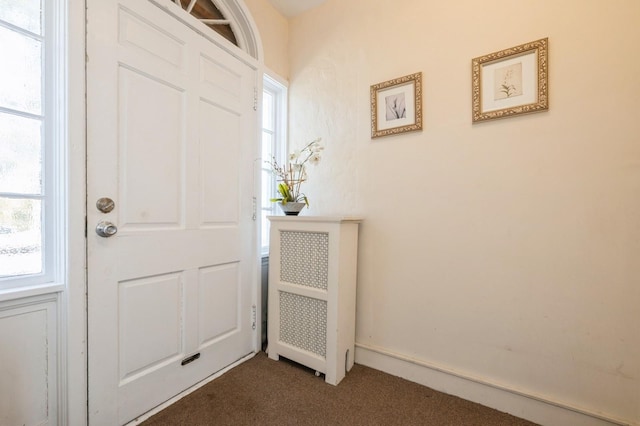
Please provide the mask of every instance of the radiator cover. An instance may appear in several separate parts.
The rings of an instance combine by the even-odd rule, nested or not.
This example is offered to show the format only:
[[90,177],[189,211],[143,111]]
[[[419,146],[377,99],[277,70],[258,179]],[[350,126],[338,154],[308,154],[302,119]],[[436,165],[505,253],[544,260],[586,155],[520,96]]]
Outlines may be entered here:
[[269,269],[268,348],[270,358],[278,360],[281,355],[325,374],[325,380],[336,386],[353,365],[355,337],[355,300],[357,245],[359,218],[269,216],[271,223]]

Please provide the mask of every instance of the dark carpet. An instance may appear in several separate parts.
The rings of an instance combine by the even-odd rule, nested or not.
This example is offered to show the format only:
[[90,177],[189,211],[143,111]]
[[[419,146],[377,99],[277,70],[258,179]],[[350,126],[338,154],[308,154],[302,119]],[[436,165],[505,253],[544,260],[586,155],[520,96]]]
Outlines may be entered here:
[[535,424],[505,413],[437,391],[367,367],[356,364],[337,387],[324,383],[324,376],[316,377],[313,371],[287,360],[272,361],[262,352],[254,357],[204,386],[142,423],[143,426],[166,425],[187,425],[191,426],[220,425],[422,425],[452,426],[467,425],[486,426],[490,425],[529,426]]

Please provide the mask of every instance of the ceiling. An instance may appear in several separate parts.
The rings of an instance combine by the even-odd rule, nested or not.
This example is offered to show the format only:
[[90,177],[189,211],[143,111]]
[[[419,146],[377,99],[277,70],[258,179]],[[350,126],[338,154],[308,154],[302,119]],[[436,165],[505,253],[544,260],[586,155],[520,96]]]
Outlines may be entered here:
[[293,17],[299,14],[315,7],[319,5],[326,0],[268,0],[280,13],[289,18]]

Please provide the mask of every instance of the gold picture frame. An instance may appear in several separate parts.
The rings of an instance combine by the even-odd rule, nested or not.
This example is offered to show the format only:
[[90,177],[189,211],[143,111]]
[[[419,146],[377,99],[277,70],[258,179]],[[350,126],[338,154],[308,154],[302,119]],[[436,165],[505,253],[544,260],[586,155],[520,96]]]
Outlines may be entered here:
[[548,110],[549,106],[548,97],[548,37],[472,59],[472,117],[473,123],[489,120]]
[[422,126],[422,73],[418,72],[392,80],[372,85],[370,89],[371,103],[371,137],[374,138],[421,130]]

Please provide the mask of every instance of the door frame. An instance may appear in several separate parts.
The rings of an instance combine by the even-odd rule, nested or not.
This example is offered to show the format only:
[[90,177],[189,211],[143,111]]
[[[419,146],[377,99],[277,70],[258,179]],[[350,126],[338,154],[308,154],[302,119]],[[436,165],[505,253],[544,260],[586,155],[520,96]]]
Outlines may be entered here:
[[61,316],[66,330],[60,336],[63,358],[66,362],[66,375],[60,378],[60,395],[59,402],[61,410],[66,411],[67,424],[76,424],[81,425],[87,423],[87,347],[86,274],[86,133],[85,70],[86,50],[85,1],[77,2],[66,0],[67,28],[67,93],[68,120],[67,149],[66,154],[68,167],[66,171],[68,177],[67,198],[65,205],[66,236],[68,243],[67,288],[62,297]]
[[[86,216],[88,201],[86,193],[86,152],[87,148],[86,125],[86,17],[87,0],[75,2],[68,0],[65,2],[67,17],[67,54],[66,58],[68,89],[67,97],[68,117],[67,152],[66,150],[68,185],[66,189],[67,199],[63,202],[66,226],[66,238],[68,242],[67,288],[62,297],[61,312],[60,358],[65,365],[66,374],[60,377],[58,384],[59,396],[58,405],[69,424],[88,424],[88,398],[87,307],[87,229]],[[217,43],[231,54],[246,62],[257,70],[256,90],[260,99],[262,91],[262,76],[265,70],[262,43],[257,27],[243,0],[222,0],[236,20],[234,30],[239,30],[253,50],[252,55],[233,46],[225,41]],[[257,308],[256,316],[260,319],[260,289],[259,280],[255,280],[253,292]],[[254,180],[254,188],[259,202],[260,177],[259,172],[260,163],[256,162],[258,167]],[[257,321],[254,347],[257,352],[260,348],[261,324]],[[261,118],[261,104],[258,98],[257,103],[258,111],[256,118]],[[256,259],[256,277],[259,277],[260,261]],[[194,19],[193,26],[203,25]],[[257,225],[256,245],[260,230]],[[256,133],[261,130],[256,125]]]

